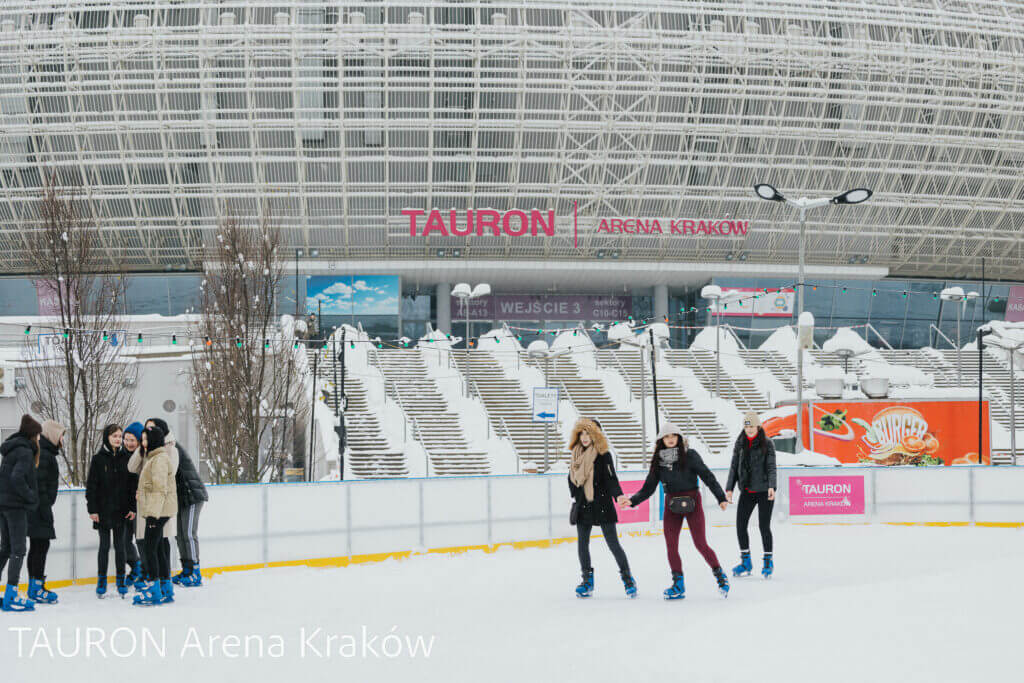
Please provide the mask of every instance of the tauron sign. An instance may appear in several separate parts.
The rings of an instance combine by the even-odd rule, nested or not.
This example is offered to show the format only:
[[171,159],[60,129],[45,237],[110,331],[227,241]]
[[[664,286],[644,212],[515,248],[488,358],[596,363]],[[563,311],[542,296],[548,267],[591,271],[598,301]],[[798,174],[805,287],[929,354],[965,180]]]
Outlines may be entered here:
[[[489,209],[440,210],[404,209],[400,212],[409,219],[409,236],[416,237],[435,235],[443,237],[488,236],[536,237],[541,236],[554,237],[556,232],[556,216],[554,211],[533,209],[526,211],[515,209],[504,211]],[[746,237],[751,223],[746,220],[722,219],[598,217],[584,220],[582,227],[574,211],[571,221],[574,241],[582,231],[600,235],[612,235],[616,234],[721,237]]]
[[437,209],[430,211],[424,224],[420,228],[420,219],[427,211],[416,209],[403,209],[401,213],[409,217],[409,236],[426,236],[434,233],[440,236],[499,236],[503,234],[510,236],[536,236],[540,233],[549,236],[555,236],[555,213],[552,209],[545,212],[535,209],[527,213],[520,210],[499,211],[491,209],[468,209],[461,212],[454,209],[444,213]]

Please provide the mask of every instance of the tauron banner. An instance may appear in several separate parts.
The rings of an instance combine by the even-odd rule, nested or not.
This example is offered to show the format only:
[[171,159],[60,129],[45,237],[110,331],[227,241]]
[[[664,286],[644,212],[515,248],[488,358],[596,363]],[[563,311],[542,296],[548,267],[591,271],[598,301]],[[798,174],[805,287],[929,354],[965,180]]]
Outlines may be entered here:
[[[978,456],[979,442],[978,402],[965,400],[907,400],[901,401],[842,400],[807,402],[802,428],[804,442],[810,450],[835,458],[843,463],[861,463],[883,465],[945,465],[990,463],[990,438],[989,405],[986,400],[982,405],[981,442],[982,458]],[[774,428],[767,419],[764,429]]]
[[863,474],[853,476],[790,476],[789,481],[789,515],[862,515],[865,511],[865,486]]

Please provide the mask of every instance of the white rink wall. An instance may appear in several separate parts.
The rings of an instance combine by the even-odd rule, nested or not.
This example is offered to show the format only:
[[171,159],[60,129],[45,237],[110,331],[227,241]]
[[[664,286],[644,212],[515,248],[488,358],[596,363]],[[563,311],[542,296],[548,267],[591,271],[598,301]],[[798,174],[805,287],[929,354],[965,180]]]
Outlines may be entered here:
[[[209,486],[210,500],[204,507],[200,527],[201,560],[203,568],[236,567],[256,568],[272,563],[573,537],[576,531],[568,524],[569,495],[563,474],[535,475]],[[1024,468],[988,467],[882,468],[780,468],[776,522],[845,523],[1021,523],[1024,519]],[[48,580],[56,582],[95,576],[98,537],[87,517],[83,490],[61,491],[54,510],[57,538],[51,547],[48,564]],[[789,478],[836,477],[863,477],[865,506],[863,515],[789,517]],[[736,512],[716,510],[713,496],[701,488],[709,524],[732,525]],[[656,492],[645,519],[620,525],[621,531],[639,531],[660,527]],[[620,479],[629,492],[638,488],[645,472],[620,472]],[[728,471],[715,469],[716,476],[724,484]]]

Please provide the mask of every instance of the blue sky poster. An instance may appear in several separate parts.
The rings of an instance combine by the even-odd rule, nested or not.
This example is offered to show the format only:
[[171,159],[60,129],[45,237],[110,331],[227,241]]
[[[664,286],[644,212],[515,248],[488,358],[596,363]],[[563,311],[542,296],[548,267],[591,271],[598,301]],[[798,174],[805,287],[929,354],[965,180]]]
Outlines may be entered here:
[[307,277],[306,300],[307,310],[316,312],[319,301],[323,315],[398,315],[400,300],[400,278],[396,275],[348,275],[344,276],[311,276]]

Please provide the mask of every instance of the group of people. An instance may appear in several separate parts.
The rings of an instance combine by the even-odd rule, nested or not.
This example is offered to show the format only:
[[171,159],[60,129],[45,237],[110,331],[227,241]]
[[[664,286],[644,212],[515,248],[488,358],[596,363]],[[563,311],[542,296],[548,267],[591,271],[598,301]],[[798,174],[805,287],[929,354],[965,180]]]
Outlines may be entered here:
[[[134,422],[123,429],[114,423],[104,428],[100,448],[90,461],[85,491],[87,513],[99,535],[96,594],[102,599],[107,592],[110,549],[114,548],[116,589],[123,599],[132,585],[137,592],[133,604],[151,606],[174,602],[174,586],[195,587],[203,584],[199,561],[198,520],[208,495],[195,465],[183,447],[178,445],[165,420],[153,417],[144,423]],[[37,603],[55,604],[59,596],[46,588],[45,562],[50,542],[56,538],[53,513],[59,482],[58,452],[63,447],[64,427],[53,421],[40,422],[24,414],[18,431],[0,444],[0,574],[6,565],[8,576],[2,600],[2,611],[32,611]],[[170,575],[170,536],[176,536],[182,569],[173,579]],[[19,598],[18,589],[28,539],[29,597]]]
[[658,435],[648,475],[640,490],[632,496],[624,495],[616,474],[608,442],[599,422],[594,419],[581,419],[575,425],[570,438],[569,449],[572,454],[568,483],[573,502],[569,520],[577,527],[579,560],[583,579],[575,590],[579,598],[589,598],[594,592],[594,575],[589,548],[593,527],[599,527],[618,566],[627,597],[637,597],[637,586],[616,531],[617,510],[636,506],[654,494],[660,483],[664,488],[663,528],[672,583],[664,592],[664,598],[673,600],[685,597],[684,575],[678,545],[682,522],[686,521],[695,546],[711,569],[721,594],[727,596],[730,588],[729,581],[706,537],[706,525],[698,479],[707,486],[724,512],[732,502],[734,487],[740,487],[736,522],[741,561],[733,570],[733,576],[749,576],[753,568],[747,527],[753,512],[757,507],[764,554],[762,576],[769,579],[773,573],[771,518],[777,482],[775,449],[763,430],[756,412],[744,414],[743,430],[736,440],[725,492],[697,452],[690,445],[680,429],[671,423],[665,424]]

